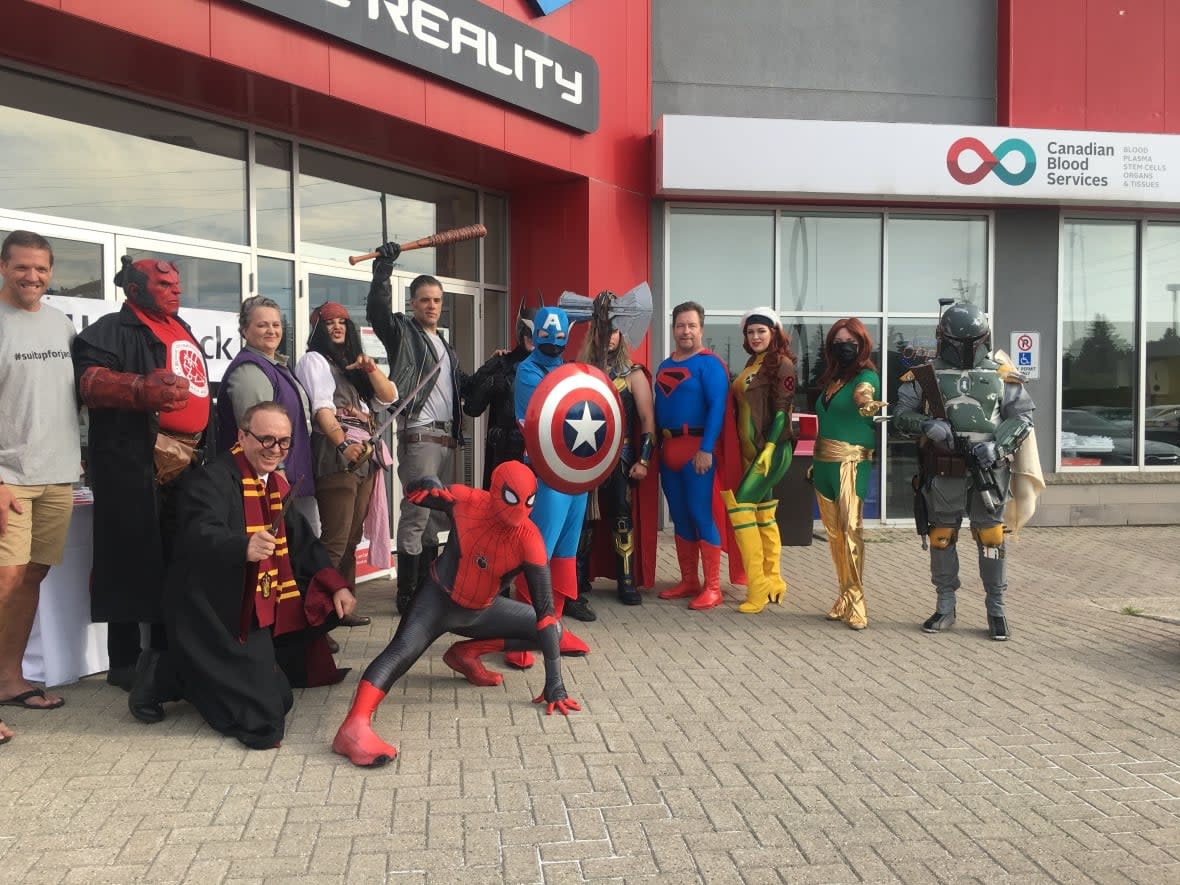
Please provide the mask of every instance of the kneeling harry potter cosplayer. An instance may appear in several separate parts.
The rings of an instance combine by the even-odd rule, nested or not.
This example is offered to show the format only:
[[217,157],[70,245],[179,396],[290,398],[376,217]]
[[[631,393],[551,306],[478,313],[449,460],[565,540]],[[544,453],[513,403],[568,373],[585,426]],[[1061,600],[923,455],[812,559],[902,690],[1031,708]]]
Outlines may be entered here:
[[152,724],[165,718],[161,702],[187,699],[213,728],[256,750],[276,747],[284,736],[285,715],[293,704],[291,688],[338,683],[346,671],[335,668],[324,634],[353,610],[356,599],[301,515],[285,506],[292,500],[289,483],[277,470],[292,441],[290,419],[281,405],[265,401],[246,410],[235,446],[182,480],[177,496],[177,530],[163,597],[168,650],[147,649],[140,657],[129,699],[129,709],[138,720]]
[[[508,461],[498,466],[492,474],[490,492],[457,485],[445,487],[434,477],[422,477],[407,489],[408,498],[417,505],[448,514],[452,523],[448,542],[430,570],[430,576],[399,623],[394,639],[363,673],[351,709],[332,742],[332,749],[360,766],[380,766],[395,758],[398,750],[376,735],[370,723],[378,705],[396,680],[402,676],[437,638],[448,632],[472,638],[452,646],[444,656],[444,662],[476,685],[498,685],[502,677],[485,669],[479,657],[493,651],[541,649],[546,673],[543,694],[533,700],[565,715],[581,707],[566,694],[560,671],[561,624],[554,615],[552,588],[544,541],[538,528],[529,518],[537,493],[536,477],[522,462]],[[500,596],[501,590],[521,571],[529,586],[532,606]]]

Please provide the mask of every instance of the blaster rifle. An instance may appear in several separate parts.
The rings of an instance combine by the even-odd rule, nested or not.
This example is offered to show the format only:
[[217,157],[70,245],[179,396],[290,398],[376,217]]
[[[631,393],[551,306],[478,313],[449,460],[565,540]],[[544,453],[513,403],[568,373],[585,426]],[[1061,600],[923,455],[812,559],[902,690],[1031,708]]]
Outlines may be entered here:
[[[954,450],[964,461],[973,486],[988,512],[994,514],[999,510],[1002,504],[1002,497],[993,469],[980,464],[974,453],[974,445],[967,436],[955,433],[951,424],[954,442]],[[941,419],[950,423],[942,393],[939,387],[933,365],[926,363],[911,370],[926,402],[928,414],[932,417]]]

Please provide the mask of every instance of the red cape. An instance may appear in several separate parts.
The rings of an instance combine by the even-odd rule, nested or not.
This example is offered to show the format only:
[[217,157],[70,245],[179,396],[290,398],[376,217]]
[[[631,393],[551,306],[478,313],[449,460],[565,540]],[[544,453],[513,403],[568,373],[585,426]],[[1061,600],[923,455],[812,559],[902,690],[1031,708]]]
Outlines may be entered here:
[[[729,576],[731,584],[746,585],[747,579],[732,524],[720,495],[722,489],[738,489],[742,478],[742,466],[741,451],[736,426],[736,411],[733,405],[731,392],[726,388],[727,404],[722,432],[714,448],[714,493],[712,505],[714,519],[719,529],[722,550],[727,554],[729,566]],[[726,377],[729,378],[728,368],[722,359],[710,350],[706,349],[700,352],[711,355],[720,361],[725,369]]]

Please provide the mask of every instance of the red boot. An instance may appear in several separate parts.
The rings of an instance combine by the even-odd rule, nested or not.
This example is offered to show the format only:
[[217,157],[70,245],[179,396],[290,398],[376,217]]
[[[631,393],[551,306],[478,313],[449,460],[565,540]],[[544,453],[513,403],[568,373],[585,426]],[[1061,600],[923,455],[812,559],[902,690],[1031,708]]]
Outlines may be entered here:
[[353,764],[363,767],[376,767],[384,765],[396,757],[397,749],[381,740],[372,729],[371,720],[378,706],[387,693],[362,678],[358,685],[352,706],[331,744],[335,753],[348,757]]
[[723,598],[720,589],[720,562],[721,552],[720,547],[701,541],[699,545],[705,579],[704,589],[689,603],[689,608],[695,610],[707,610],[722,604]]
[[502,684],[502,675],[488,670],[481,661],[482,655],[503,650],[505,642],[499,638],[490,640],[469,640],[457,642],[451,646],[443,656],[444,663],[466,678],[469,683],[479,686],[496,686]]
[[675,543],[681,574],[681,581],[673,587],[659,593],[657,598],[664,599],[679,599],[700,594],[702,589],[697,573],[698,551],[698,543],[694,541],[688,541],[675,534]]
[[[575,598],[577,590],[576,560],[572,557],[554,557],[550,563],[553,587],[554,614],[560,620],[563,616],[564,606],[567,598]],[[559,646],[560,654],[568,656],[582,656],[591,651],[585,642],[566,628],[564,620],[562,624],[563,630]],[[562,590],[569,590],[568,595],[562,593]]]

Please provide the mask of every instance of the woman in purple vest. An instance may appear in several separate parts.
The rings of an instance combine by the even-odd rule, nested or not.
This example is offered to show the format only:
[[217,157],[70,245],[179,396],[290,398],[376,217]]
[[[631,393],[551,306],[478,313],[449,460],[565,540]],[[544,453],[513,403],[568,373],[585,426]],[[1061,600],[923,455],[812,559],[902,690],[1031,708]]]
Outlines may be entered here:
[[[218,396],[219,443],[226,449],[236,440],[239,423],[247,409],[261,401],[277,401],[286,408],[292,424],[292,444],[284,459],[286,476],[293,488],[295,499],[293,506],[306,518],[317,537],[321,529],[315,491],[315,480],[312,457],[309,396],[287,364],[286,356],[278,352],[284,336],[283,319],[279,305],[272,299],[262,296],[251,296],[241,304],[238,327],[244,344],[223,375]],[[347,627],[367,623],[370,619],[351,616],[342,623]]]

